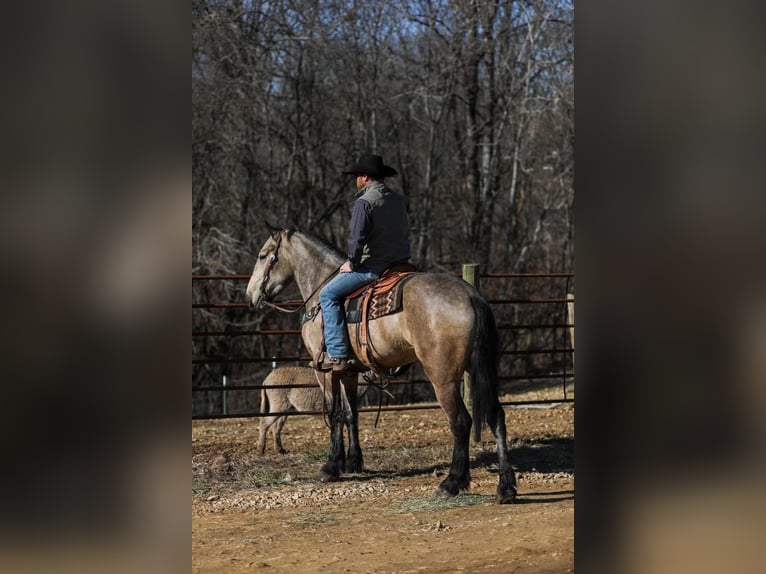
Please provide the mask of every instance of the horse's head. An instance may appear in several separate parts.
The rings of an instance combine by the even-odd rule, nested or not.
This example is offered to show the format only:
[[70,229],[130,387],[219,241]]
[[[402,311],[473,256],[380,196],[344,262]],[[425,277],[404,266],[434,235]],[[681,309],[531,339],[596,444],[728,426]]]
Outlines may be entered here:
[[294,273],[287,248],[284,242],[289,242],[290,232],[267,224],[270,236],[260,250],[246,292],[250,306],[256,308],[262,307],[265,301],[269,301],[279,294],[294,279]]

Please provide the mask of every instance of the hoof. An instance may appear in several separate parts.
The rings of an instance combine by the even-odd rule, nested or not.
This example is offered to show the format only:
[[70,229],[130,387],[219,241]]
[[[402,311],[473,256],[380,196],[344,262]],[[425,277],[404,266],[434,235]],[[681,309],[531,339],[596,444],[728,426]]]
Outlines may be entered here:
[[455,497],[458,493],[453,493],[447,490],[440,486],[435,492],[436,496],[440,498],[446,499]]
[[284,455],[288,453],[287,452],[286,450],[282,448],[277,451],[280,455]]
[[363,462],[361,457],[348,457],[346,460],[344,469],[346,473],[361,473],[363,470]]
[[439,486],[439,491],[444,492],[443,496],[451,496],[449,497],[457,496],[462,491],[467,491],[470,486],[470,476],[460,477],[455,477],[450,474]]
[[339,472],[323,467],[320,472],[319,480],[324,483],[329,482],[334,482],[339,480],[340,474]]
[[497,504],[510,504],[514,503],[517,495],[516,487],[502,491],[498,488],[496,499]]
[[[449,478],[443,482],[438,486],[437,494],[442,497],[453,497],[458,495],[461,489],[461,487],[454,482],[449,480]],[[462,490],[466,490],[468,488],[463,486]]]

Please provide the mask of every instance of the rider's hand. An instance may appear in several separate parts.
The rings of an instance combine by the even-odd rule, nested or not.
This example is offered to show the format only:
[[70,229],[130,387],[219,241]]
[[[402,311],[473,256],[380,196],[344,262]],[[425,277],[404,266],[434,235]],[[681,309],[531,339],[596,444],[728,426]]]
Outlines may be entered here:
[[352,269],[350,261],[346,260],[340,268],[339,271],[341,273],[351,272],[353,269]]

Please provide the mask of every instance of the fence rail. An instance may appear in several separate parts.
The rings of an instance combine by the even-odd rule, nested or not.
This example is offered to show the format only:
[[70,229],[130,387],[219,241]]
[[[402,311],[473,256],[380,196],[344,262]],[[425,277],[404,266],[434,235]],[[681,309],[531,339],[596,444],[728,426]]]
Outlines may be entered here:
[[[224,419],[243,418],[256,418],[266,416],[308,416],[325,415],[326,413],[322,411],[282,411],[278,412],[261,413],[259,412],[250,412],[230,414],[192,415],[192,420]],[[394,405],[385,405],[378,407],[359,407],[358,413],[371,413],[401,411],[418,410],[428,410],[439,409],[442,407],[437,403],[422,403],[418,404]],[[507,401],[499,403],[504,407],[516,407],[536,405],[548,405],[574,403],[574,399],[567,398],[548,400]]]
[[[220,391],[246,391],[261,390],[265,388],[270,389],[301,388],[316,388],[317,384],[293,384],[279,385],[275,384],[266,386],[260,385],[214,385],[202,387],[195,389],[198,392],[209,391],[207,392]],[[497,379],[506,381],[513,380],[521,381],[532,380],[546,380],[561,379],[563,374],[553,374],[550,375],[510,376],[501,376]],[[404,379],[396,380],[392,379],[386,383],[386,387],[390,386],[403,385],[422,384],[431,383],[426,379],[414,379],[410,380]],[[358,382],[359,386],[379,386],[375,383]],[[573,375],[567,375],[567,378],[573,379]]]
[[[207,363],[248,363],[271,362],[275,361],[280,362],[309,362],[312,358],[308,355],[295,357],[265,358],[239,357],[207,357],[192,359],[192,364]],[[534,355],[555,354],[562,353],[569,354],[573,353],[574,349],[533,349],[529,350],[517,350],[501,351],[500,355]]]

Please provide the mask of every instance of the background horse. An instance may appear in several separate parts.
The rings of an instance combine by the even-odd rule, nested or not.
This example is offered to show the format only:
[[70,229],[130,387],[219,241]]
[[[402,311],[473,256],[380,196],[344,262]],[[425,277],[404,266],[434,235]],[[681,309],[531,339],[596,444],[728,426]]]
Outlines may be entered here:
[[[460,278],[448,274],[418,273],[403,287],[403,311],[370,321],[369,334],[376,362],[383,368],[394,368],[419,361],[434,389],[437,400],[448,419],[453,437],[453,457],[448,475],[439,486],[439,494],[454,496],[470,485],[469,440],[472,420],[461,397],[462,375],[465,370],[471,375],[471,400],[475,425],[487,423],[496,440],[499,466],[498,503],[512,503],[516,495],[516,478],[509,461],[504,412],[499,402],[497,385],[498,339],[494,317],[488,305],[475,289]],[[246,292],[250,305],[258,309],[272,300],[294,280],[302,296],[308,317],[302,327],[302,338],[311,355],[315,356],[322,343],[322,326],[318,316],[318,291],[338,270],[345,258],[340,252],[314,237],[301,232],[268,226],[271,234],[259,252]],[[358,433],[357,375],[351,374],[340,377],[333,373],[330,413],[331,439],[327,462],[323,465],[320,476],[321,481],[337,480],[342,471],[359,472],[364,468]],[[350,348],[359,356],[360,349],[353,332],[348,332]],[[348,453],[344,453],[343,434],[344,423],[348,427],[349,440]]]
[[[290,366],[273,369],[262,383],[260,412],[267,416],[260,417],[258,450],[261,455],[265,452],[267,431],[271,429],[276,451],[281,454],[286,453],[281,440],[281,433],[288,415],[269,415],[275,413],[288,412],[291,407],[300,412],[313,411],[323,412],[324,406],[324,395],[323,388],[325,377],[324,373],[316,373],[312,368]],[[271,388],[275,385],[315,385],[312,387]]]

